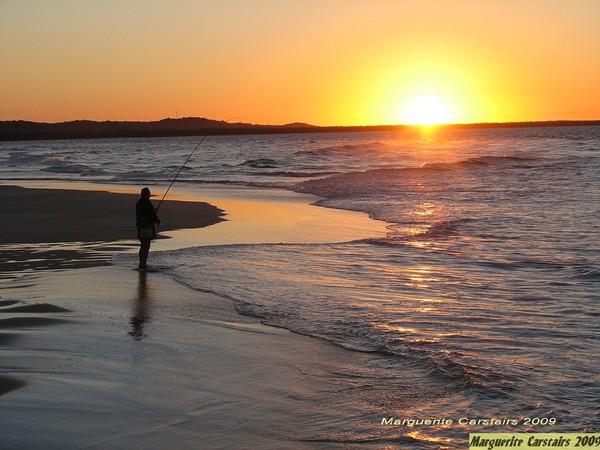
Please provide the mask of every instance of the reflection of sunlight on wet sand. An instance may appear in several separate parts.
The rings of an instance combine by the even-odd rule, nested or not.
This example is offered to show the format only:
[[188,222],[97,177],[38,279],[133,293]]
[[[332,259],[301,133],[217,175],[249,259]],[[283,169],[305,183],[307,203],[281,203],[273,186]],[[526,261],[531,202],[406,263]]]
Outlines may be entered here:
[[206,201],[226,211],[226,220],[216,225],[200,229],[179,230],[165,233],[178,239],[172,243],[163,240],[156,243],[155,249],[165,249],[174,243],[177,247],[192,245],[248,244],[263,243],[325,243],[344,242],[361,239],[386,236],[388,226],[385,222],[373,220],[363,213],[319,207],[309,204],[318,201],[318,197],[281,190],[240,188],[195,188],[186,192],[197,200]]
[[[345,242],[362,239],[383,237],[388,233],[388,223],[370,219],[366,213],[320,207],[311,204],[321,199],[316,196],[297,193],[281,189],[264,189],[245,187],[218,187],[178,185],[170,191],[166,200],[207,202],[225,211],[226,221],[204,228],[169,231],[160,234],[177,239],[159,239],[153,242],[151,251],[162,250],[170,250],[193,246],[210,245],[271,243],[326,243]],[[133,194],[139,194],[139,186],[77,182],[57,182],[34,181],[25,183],[28,188],[58,188]],[[164,193],[164,187],[149,185],[153,193],[152,200],[156,208]],[[132,204],[132,225],[136,222]]]

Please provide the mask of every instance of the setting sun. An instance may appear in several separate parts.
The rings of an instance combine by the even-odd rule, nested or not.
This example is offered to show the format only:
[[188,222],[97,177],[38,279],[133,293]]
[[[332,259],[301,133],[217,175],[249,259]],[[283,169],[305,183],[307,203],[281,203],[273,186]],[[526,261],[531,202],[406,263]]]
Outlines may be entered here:
[[401,107],[400,115],[402,124],[411,125],[432,125],[453,123],[453,113],[448,102],[441,98],[433,95],[427,95],[425,96],[417,97]]

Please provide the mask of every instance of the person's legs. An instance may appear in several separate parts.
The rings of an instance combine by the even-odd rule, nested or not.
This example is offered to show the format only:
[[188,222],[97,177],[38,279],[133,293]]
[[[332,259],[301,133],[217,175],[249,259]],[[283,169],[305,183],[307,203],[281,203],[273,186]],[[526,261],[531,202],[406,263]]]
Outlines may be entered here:
[[147,261],[149,254],[151,239],[140,239],[139,262],[139,268],[143,269],[147,268]]

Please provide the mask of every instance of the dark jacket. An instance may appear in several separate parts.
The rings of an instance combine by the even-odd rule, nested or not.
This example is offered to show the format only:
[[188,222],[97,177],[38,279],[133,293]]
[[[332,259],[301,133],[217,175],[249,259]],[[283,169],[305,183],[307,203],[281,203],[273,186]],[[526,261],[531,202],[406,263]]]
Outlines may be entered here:
[[148,198],[142,198],[137,201],[136,206],[136,226],[139,228],[154,228],[155,223],[159,223],[159,219],[156,213],[156,211],[152,203]]

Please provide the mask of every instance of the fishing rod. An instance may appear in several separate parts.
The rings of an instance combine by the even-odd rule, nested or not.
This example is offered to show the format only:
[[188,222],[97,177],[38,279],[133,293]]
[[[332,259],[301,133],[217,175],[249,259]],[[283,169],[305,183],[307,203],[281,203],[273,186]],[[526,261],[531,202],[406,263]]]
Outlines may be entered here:
[[[185,161],[179,169],[179,170],[171,182],[161,200],[156,208],[157,212],[167,195],[173,185],[185,166],[189,161],[195,152],[202,144],[210,134],[203,135],[203,137],[194,148]],[[233,117],[235,118],[228,119],[220,123],[214,127],[209,130],[213,131],[226,124],[230,121],[239,117]]]

